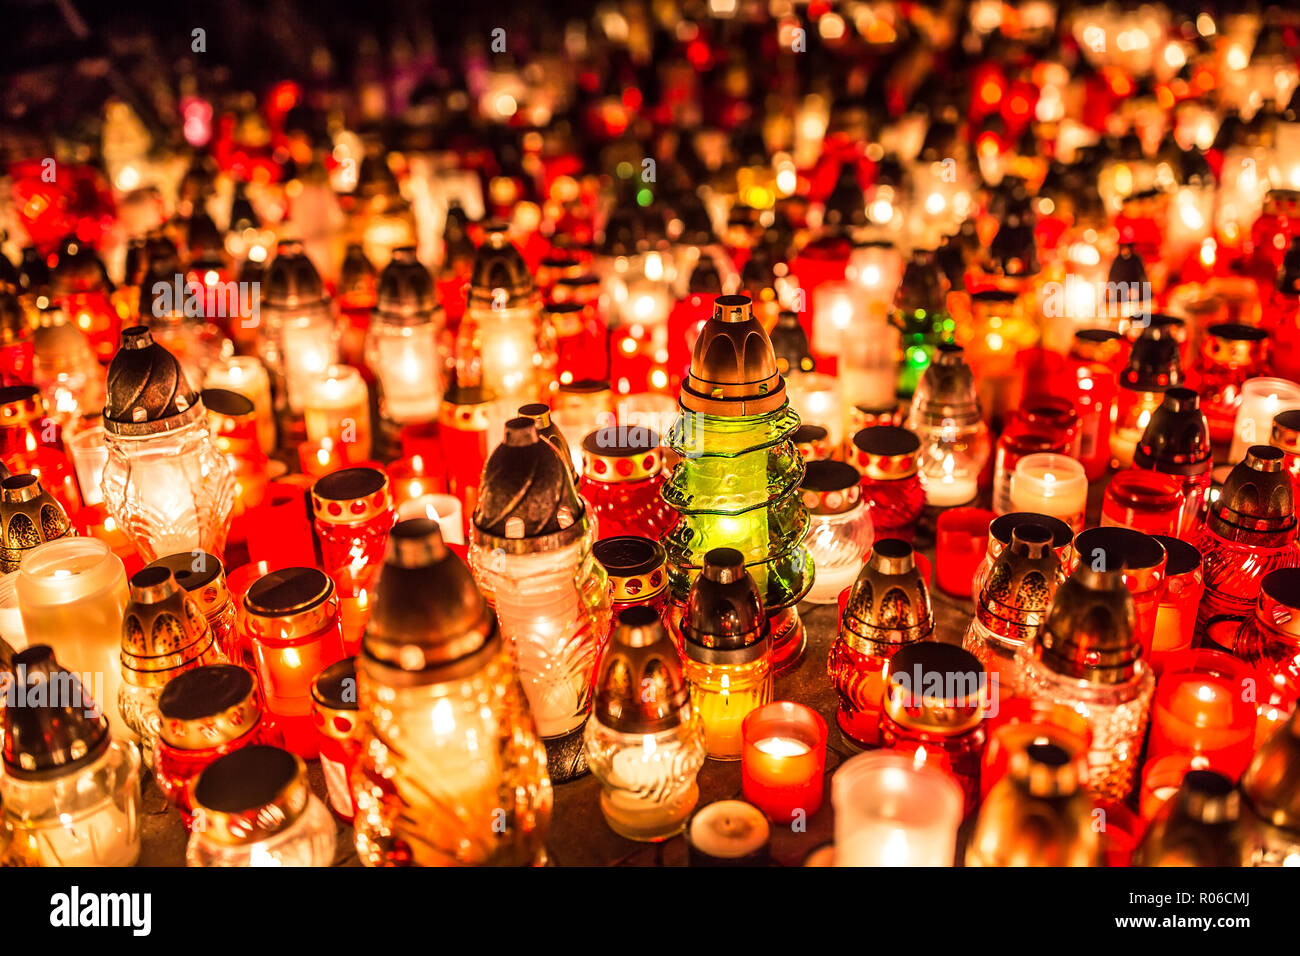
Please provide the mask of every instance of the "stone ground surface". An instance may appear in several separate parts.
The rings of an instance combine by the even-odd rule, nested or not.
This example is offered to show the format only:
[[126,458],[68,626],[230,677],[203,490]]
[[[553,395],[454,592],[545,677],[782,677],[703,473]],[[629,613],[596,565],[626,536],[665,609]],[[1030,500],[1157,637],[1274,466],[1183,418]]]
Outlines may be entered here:
[[[799,664],[775,679],[775,700],[794,700],[818,710],[829,724],[825,793],[821,809],[807,820],[806,832],[794,833],[787,827],[774,827],[771,850],[776,863],[789,866],[800,866],[809,852],[833,838],[833,816],[830,804],[830,776],[841,763],[855,753],[840,733],[834,717],[837,701],[826,673],[826,659],[836,631],[836,607],[805,604],[800,607],[807,631],[807,649]],[[686,866],[686,845],[681,835],[658,845],[639,844],[617,835],[605,825],[599,805],[599,783],[588,774],[582,778],[556,787],[554,811],[546,843],[551,864],[561,866]],[[143,847],[139,864],[143,866],[183,866],[187,834],[177,813],[167,805],[151,776],[145,782],[142,818]],[[700,806],[719,800],[741,797],[741,762],[707,759],[699,775]],[[970,600],[952,597],[932,586],[931,592],[936,618],[936,637],[947,642],[959,644],[973,610]],[[358,866],[350,827],[340,823],[335,865]],[[926,514],[915,544],[933,561],[934,556],[932,527],[933,515]],[[324,800],[325,788],[318,762],[309,762],[310,779],[315,792]]]

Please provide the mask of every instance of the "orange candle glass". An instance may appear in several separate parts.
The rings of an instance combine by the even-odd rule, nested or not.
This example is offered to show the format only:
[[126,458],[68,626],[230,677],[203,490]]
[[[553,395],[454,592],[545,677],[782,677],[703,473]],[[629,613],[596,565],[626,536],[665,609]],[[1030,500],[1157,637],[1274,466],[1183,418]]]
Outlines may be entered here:
[[1236,781],[1252,757],[1256,715],[1252,696],[1244,692],[1254,684],[1255,670],[1242,661],[1220,651],[1198,649],[1169,660],[1158,682],[1154,700],[1148,761],[1174,754],[1204,757],[1206,766]]
[[806,819],[817,811],[822,804],[828,727],[821,715],[804,705],[787,701],[776,701],[752,711],[743,721],[742,782],[744,798],[759,807],[773,822],[786,823]]

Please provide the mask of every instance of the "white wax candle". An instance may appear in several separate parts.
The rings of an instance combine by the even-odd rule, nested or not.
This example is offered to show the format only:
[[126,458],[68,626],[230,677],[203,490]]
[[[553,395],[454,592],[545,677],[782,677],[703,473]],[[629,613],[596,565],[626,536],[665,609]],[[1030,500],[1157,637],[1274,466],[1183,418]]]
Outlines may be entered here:
[[1010,510],[1014,512],[1032,512],[1060,518],[1072,526],[1076,532],[1082,529],[1088,494],[1088,484],[1084,467],[1080,462],[1067,456],[1050,453],[1036,453],[1025,456],[1018,461],[1010,481]]
[[402,520],[413,518],[428,518],[436,521],[439,525],[443,541],[449,544],[464,544],[463,510],[459,501],[454,495],[427,493],[403,502],[398,507],[398,517]]
[[929,476],[922,472],[921,478],[926,497],[927,504],[937,507],[946,507],[966,504],[973,500],[977,493],[977,482],[975,478],[947,473],[936,476]]
[[964,802],[961,789],[947,773],[899,751],[877,751],[858,755],[846,761],[832,777],[832,796],[835,812],[835,854],[837,866],[953,866],[958,828]]

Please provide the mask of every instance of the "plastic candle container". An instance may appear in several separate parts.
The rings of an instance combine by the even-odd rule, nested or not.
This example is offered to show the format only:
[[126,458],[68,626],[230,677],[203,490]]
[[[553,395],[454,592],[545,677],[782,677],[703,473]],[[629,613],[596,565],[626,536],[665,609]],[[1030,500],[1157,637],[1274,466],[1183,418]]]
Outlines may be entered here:
[[323,442],[328,438],[340,451],[343,459],[349,463],[357,463],[369,459],[371,451],[371,430],[368,389],[358,370],[347,366],[329,366],[317,377],[303,382],[303,412],[307,439],[311,442]]
[[27,644],[45,644],[53,648],[66,668],[83,678],[94,674],[94,683],[86,689],[101,703],[116,736],[128,741],[134,735],[123,722],[116,706],[122,682],[120,656],[123,615],[130,596],[124,566],[106,543],[94,538],[66,538],[41,545],[27,554],[17,577],[17,595]]
[[996,445],[992,500],[995,512],[1006,513],[1014,510],[1011,501],[1011,479],[1021,458],[1036,454],[1054,452],[1060,454],[1066,454],[1066,441],[1058,440],[1045,432],[1032,429],[1024,425],[1017,419],[1007,426]]
[[1167,659],[1157,685],[1153,706],[1151,733],[1147,749],[1148,761],[1179,753],[1202,759],[1204,766],[1214,769],[1234,780],[1244,771],[1254,750],[1256,710],[1248,692],[1254,689],[1255,673],[1252,667],[1225,652],[1198,649]]
[[1250,446],[1263,443],[1269,439],[1275,417],[1279,412],[1300,407],[1300,385],[1285,379],[1275,378],[1255,378],[1245,381],[1241,386],[1241,401],[1233,428],[1233,436],[1228,458],[1230,462],[1240,462]]
[[259,359],[253,356],[233,356],[216,362],[208,368],[202,388],[218,388],[236,392],[253,402],[260,446],[265,453],[274,451],[276,440],[276,429],[272,403],[270,379],[265,367]]
[[973,372],[965,360],[962,348],[944,343],[937,347],[935,359],[927,369],[913,397],[906,426],[920,438],[918,469],[927,504],[938,507],[967,504],[977,495],[977,479],[991,451],[988,427],[983,420]]
[[835,810],[835,866],[953,866],[955,861],[956,835],[963,811],[962,790],[950,775],[914,755],[892,750],[860,754],[845,762],[832,777],[832,798]]
[[677,520],[677,515],[661,498],[661,489],[665,481],[659,435],[648,428],[634,425],[606,427],[589,433],[582,442],[583,472],[578,491],[589,504],[600,538],[624,535],[640,535],[659,540]]
[[1180,539],[1159,535],[1153,535],[1166,551],[1166,584],[1157,611],[1151,661],[1158,675],[1167,657],[1190,648],[1194,637],[1197,609],[1204,591],[1201,554],[1197,548]]
[[895,537],[911,542],[916,524],[925,507],[925,496],[918,474],[917,456],[920,448],[919,438],[908,429],[892,425],[878,425],[862,429],[854,434],[848,460],[860,473],[864,500],[868,505],[875,533],[879,537]]
[[351,775],[360,755],[361,741],[361,728],[358,716],[358,701],[355,657],[348,657],[325,668],[312,680],[312,717],[317,733],[321,766],[330,807],[341,820],[351,823],[356,813],[351,788]]
[[88,507],[100,504],[103,499],[101,485],[103,472],[108,456],[104,427],[97,416],[87,418],[70,434],[65,434],[65,443],[74,466],[83,503]]
[[1082,529],[1087,502],[1088,484],[1083,465],[1074,459],[1063,455],[1041,453],[1026,456],[1019,461],[1012,476],[1010,490],[1010,503],[1012,511],[1030,511],[1060,518],[1077,531]]
[[639,536],[615,536],[597,541],[593,547],[593,555],[606,571],[610,586],[612,619],[617,620],[621,611],[638,606],[648,606],[664,617],[668,603],[666,557],[663,547],[658,542]]
[[1136,447],[1133,458],[1134,467],[1170,476],[1176,483],[1184,500],[1177,531],[1169,533],[1182,537],[1193,537],[1202,523],[1209,500],[1212,479],[1213,457],[1207,420],[1200,408],[1197,393],[1185,388],[1171,388],[1164,393],[1163,401],[1152,415]]
[[1171,476],[1157,472],[1128,468],[1113,474],[1105,490],[1100,523],[1102,527],[1115,526],[1127,528],[1149,534],[1173,536],[1178,534],[1182,525],[1181,516],[1186,503],[1177,480]]
[[719,760],[740,760],[743,749],[742,724],[748,714],[771,700],[773,688],[770,630],[756,586],[744,565],[743,556],[733,548],[718,548],[706,553],[704,568],[692,587],[681,623],[684,675],[690,687],[692,705],[702,724],[707,755]]
[[332,580],[318,569],[298,567],[271,572],[253,583],[243,598],[243,619],[253,648],[260,684],[268,711],[284,735],[284,747],[309,759],[318,755],[318,742],[311,721],[311,681],[323,668],[345,657],[339,615],[339,603]]
[[1220,323],[1206,327],[1199,357],[1194,370],[1212,440],[1220,445],[1232,442],[1233,430],[1242,399],[1241,385],[1249,379],[1260,376],[1266,369],[1265,355],[1268,332],[1263,328],[1231,323]]
[[195,783],[192,829],[186,852],[187,865],[197,867],[326,866],[333,862],[336,824],[322,802],[310,791],[303,759],[278,747],[250,745],[221,757],[204,769]]
[[376,308],[372,314],[365,345],[366,363],[378,379],[381,398],[381,415],[388,421],[398,424],[433,420],[437,417],[444,389],[444,364],[441,340],[444,322],[442,309],[436,306],[432,276],[416,257],[416,247],[409,246],[395,249],[391,260],[380,275]]
[[[134,866],[140,853],[140,755],[133,742],[112,738],[107,721],[75,674],[69,675],[59,666],[50,647],[36,643],[13,656],[16,682],[9,693],[20,696],[19,705],[4,708],[4,772],[0,777],[0,794],[5,822],[14,830],[14,843],[10,850],[24,865],[52,867]],[[46,690],[56,679],[68,692],[67,699],[53,702]]]
[[178,808],[187,827],[191,824],[193,782],[204,768],[221,756],[253,743],[278,743],[278,737],[265,720],[255,678],[250,671],[230,663],[200,666],[184,672],[168,682],[157,700],[161,722],[154,750],[153,771],[160,790]]
[[388,553],[376,587],[374,609],[357,662],[361,743],[357,768],[352,777],[357,855],[364,866],[479,864],[524,865],[545,862],[544,842],[553,800],[545,753],[512,659],[493,614],[464,563],[443,543],[436,523],[424,518],[399,522],[389,537]]
[[338,336],[331,303],[319,274],[298,240],[284,240],[279,243],[265,279],[261,309],[263,319],[258,340],[258,355],[274,379],[277,409],[286,416],[286,425],[301,418],[311,384],[339,361]]
[[1257,669],[1260,687],[1257,703],[1258,718],[1255,745],[1259,746],[1282,725],[1300,697],[1300,568],[1273,570],[1264,577],[1254,614],[1240,625],[1232,649],[1235,655]]
[[742,786],[745,798],[760,808],[772,821],[783,824],[798,820],[804,820],[816,813],[822,804],[827,735],[829,729],[821,715],[802,704],[777,700],[750,713],[743,722]]
[[1145,658],[1149,661],[1154,640],[1155,624],[1158,608],[1166,587],[1167,555],[1157,539],[1151,535],[1125,528],[1093,528],[1080,533],[1075,540],[1075,559],[1080,567],[1086,564],[1095,570],[1105,571],[1120,570],[1125,584],[1133,598],[1135,612],[1134,635],[1141,644]]
[[808,462],[801,486],[804,504],[810,515],[810,528],[805,544],[813,559],[816,575],[806,600],[819,604],[835,604],[841,592],[856,579],[874,539],[871,518],[862,498],[858,472],[850,465],[841,462],[818,460]]
[[18,570],[26,554],[41,544],[69,536],[75,536],[77,532],[61,505],[42,486],[36,476],[29,474],[17,474],[0,478],[0,573],[8,574]]
[[972,577],[985,554],[990,524],[995,518],[994,512],[978,508],[955,508],[942,512],[936,521],[935,580],[941,590],[956,597],[972,597]]
[[609,827],[625,838],[655,843],[680,833],[700,797],[695,778],[706,757],[701,724],[692,707],[689,688],[682,674],[678,654],[658,613],[650,607],[636,607],[621,613],[599,663],[592,716],[586,727],[584,744],[589,767],[602,784],[601,808]]

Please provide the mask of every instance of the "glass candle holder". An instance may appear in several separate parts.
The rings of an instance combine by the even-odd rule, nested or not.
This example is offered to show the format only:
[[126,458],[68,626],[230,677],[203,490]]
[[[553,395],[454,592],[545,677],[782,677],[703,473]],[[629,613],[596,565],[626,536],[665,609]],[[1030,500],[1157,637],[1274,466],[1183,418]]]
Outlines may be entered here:
[[116,521],[146,561],[180,551],[196,549],[221,555],[234,505],[235,485],[229,464],[214,443],[200,398],[187,384],[176,360],[152,339],[146,329],[137,325],[122,332],[122,345],[109,370],[113,385],[104,414],[109,456],[103,475],[104,501]]
[[0,462],[13,474],[30,473],[46,488],[69,514],[77,513],[83,502],[78,486],[78,475],[72,463],[59,445],[60,430],[55,419],[47,416],[45,404],[39,392],[33,385],[0,386]]
[[286,239],[278,244],[275,256],[267,270],[261,305],[262,322],[257,343],[258,356],[272,376],[276,389],[276,408],[290,419],[301,418],[310,385],[339,361],[338,332],[331,303],[319,274],[299,241]]
[[1119,569],[1132,596],[1135,610],[1134,635],[1143,648],[1144,657],[1149,661],[1154,639],[1156,615],[1166,586],[1167,553],[1152,535],[1123,528],[1094,528],[1080,533],[1075,540],[1075,558],[1079,565],[1087,564],[1095,569],[1108,571]]
[[1080,459],[1084,464],[1090,482],[1103,476],[1110,463],[1109,437],[1117,393],[1117,378],[1102,356],[1111,348],[1118,349],[1118,335],[1107,330],[1080,330],[1075,337],[1076,345],[1059,380],[1061,392],[1073,402],[1080,421]]
[[801,485],[803,501],[810,515],[810,526],[806,546],[813,560],[816,573],[806,600],[816,604],[836,604],[841,592],[851,585],[857,576],[874,540],[871,517],[863,500],[858,471],[852,466],[841,462],[820,460],[808,462]]
[[1249,379],[1261,376],[1266,370],[1265,351],[1268,335],[1265,329],[1233,323],[1220,323],[1206,327],[1199,357],[1193,368],[1211,438],[1216,444],[1230,444],[1238,412],[1242,401],[1241,385]]
[[27,554],[18,573],[17,596],[27,643],[52,646],[70,671],[82,676],[96,700],[101,701],[114,733],[127,742],[133,734],[122,720],[116,706],[122,681],[120,656],[123,615],[130,596],[124,566],[106,542],[89,538],[66,538],[41,545]]
[[443,311],[436,305],[432,277],[416,256],[414,246],[395,249],[392,259],[380,275],[377,304],[372,316],[365,344],[366,363],[378,379],[381,399],[381,414],[388,421],[400,424],[432,420],[437,417],[444,389]]
[[369,612],[369,595],[382,563],[388,534],[395,520],[388,480],[379,468],[358,467],[335,472],[318,480],[312,487],[312,504],[317,536],[320,542],[322,566],[333,579],[339,603],[345,654],[358,650]]
[[935,359],[926,371],[914,395],[906,426],[920,438],[918,469],[927,504],[938,507],[967,504],[976,496],[978,477],[991,452],[988,427],[984,422],[971,368],[966,362],[962,347],[944,344],[937,347]]
[[1085,716],[1091,735],[1088,763],[1089,787],[1100,798],[1121,801],[1134,786],[1138,758],[1146,732],[1155,681],[1140,641],[1135,637],[1133,599],[1119,569],[1100,571],[1083,562],[1058,590],[1036,641],[1025,643],[1017,652],[1017,666],[1022,681],[1021,694],[1043,709],[1057,706],[1072,709]]
[[1012,510],[1034,512],[1060,518],[1077,531],[1082,530],[1087,502],[1088,484],[1083,465],[1074,459],[1063,455],[1042,453],[1025,456],[1017,463],[1011,479],[1009,497]]
[[774,822],[784,824],[807,819],[817,812],[822,804],[828,727],[824,719],[815,711],[803,705],[787,701],[778,701],[766,705],[750,713],[743,722],[742,787],[745,798],[760,808]]
[[589,434],[582,440],[583,474],[577,490],[588,503],[600,538],[625,535],[642,535],[659,541],[677,520],[677,514],[662,500],[661,491],[666,479],[662,469],[662,455],[659,435],[645,426],[620,426],[602,428]]
[[1201,768],[1180,771],[1177,780],[1173,779],[1174,767],[1164,768],[1170,762],[1167,758],[1153,763],[1152,769],[1170,774],[1167,780],[1153,780],[1152,800],[1143,802],[1142,817],[1151,822],[1134,855],[1133,864],[1137,866],[1205,866],[1236,867],[1242,864],[1241,798],[1232,780],[1222,774]]
[[425,494],[405,501],[397,509],[397,519],[425,517],[436,521],[443,530],[444,540],[448,545],[465,547],[463,512],[459,499],[451,495],[443,494]]
[[1295,493],[1294,500],[1300,500],[1300,409],[1280,411],[1274,419],[1270,444],[1282,450],[1284,454],[1283,461],[1285,470],[1291,475]]
[[237,355],[221,359],[209,366],[203,383],[203,388],[221,388],[241,394],[253,403],[259,441],[262,451],[269,454],[276,448],[276,429],[272,402],[270,378],[263,363],[254,356]]
[[317,377],[303,382],[302,410],[308,442],[321,442],[328,438],[339,450],[344,462],[355,464],[370,458],[372,443],[368,389],[358,370],[347,366],[329,366]]
[[832,446],[838,447],[843,443],[844,421],[844,404],[841,399],[839,382],[835,377],[817,372],[800,373],[796,371],[786,377],[790,406],[802,422],[824,426],[827,430]]
[[[14,832],[9,854],[28,866],[133,866],[140,854],[140,755],[133,742],[113,739],[100,706],[86,694],[81,681],[58,665],[49,646],[35,643],[12,657],[15,682],[9,693],[18,695],[18,705],[5,707],[3,762],[0,790],[4,819]],[[63,687],[67,695],[47,693],[49,686]]]
[[192,785],[204,768],[220,757],[254,743],[275,743],[279,740],[265,720],[254,674],[242,667],[224,663],[195,667],[168,681],[158,698],[157,705],[161,720],[154,748],[153,767],[154,778],[165,797],[178,808],[188,829],[191,823],[193,804]]
[[1075,759],[1086,762],[1090,739],[1090,732],[1085,717],[1067,707],[1053,706],[1035,708],[1027,698],[1013,697],[1000,702],[998,716],[988,718],[989,732],[981,766],[980,786],[984,797],[1007,774],[1013,755],[1036,742],[1050,743],[1063,749]]
[[74,466],[83,504],[88,507],[102,503],[102,475],[108,456],[104,427],[98,416],[88,416],[64,439]]
[[194,785],[194,803],[191,835],[186,850],[186,865],[197,867],[302,866],[327,866],[333,861],[335,845],[335,822],[322,802],[311,792],[302,758],[279,748],[257,744],[243,747],[214,761],[201,772]]
[[1176,478],[1157,472],[1130,468],[1118,471],[1111,478],[1104,493],[1100,523],[1102,527],[1115,526],[1127,528],[1149,534],[1172,536],[1177,535],[1181,528],[1181,515],[1186,502]]
[[650,607],[638,607],[621,612],[601,658],[597,674],[592,716],[587,725],[584,744],[589,767],[602,784],[601,809],[609,826],[624,838],[645,842],[658,842],[680,833],[699,798],[696,776],[705,759],[702,726],[691,704],[689,687],[683,676],[676,649],[658,613]]
[[153,747],[161,722],[157,699],[169,679],[195,667],[217,663],[222,659],[221,651],[198,606],[178,584],[168,569],[154,566],[138,571],[130,580],[130,599],[124,613],[121,641],[121,665],[122,683],[116,703],[125,724],[139,737],[147,765],[152,765]]
[[1194,637],[1197,609],[1204,591],[1201,554],[1194,546],[1180,539],[1158,535],[1153,535],[1166,551],[1165,587],[1157,610],[1154,636],[1150,661],[1159,676],[1169,656],[1190,648]]
[[1283,452],[1273,447],[1256,445],[1249,448],[1245,459],[1231,470],[1195,544],[1202,553],[1205,593],[1198,608],[1197,636],[1225,648],[1234,638],[1239,622],[1252,616],[1262,580],[1272,570],[1300,566],[1300,552],[1296,540],[1297,521],[1289,476],[1282,470]]
[[1030,512],[1014,512],[996,518],[989,524],[987,546],[983,558],[975,570],[971,584],[972,594],[978,595],[982,590],[993,565],[1004,549],[1010,544],[1015,528],[1023,524],[1039,524],[1048,528],[1052,535],[1052,548],[1064,569],[1072,566],[1074,555],[1074,534],[1069,525],[1057,518]]
[[268,573],[250,586],[243,600],[243,619],[254,653],[260,685],[267,709],[283,733],[286,748],[309,759],[318,756],[318,741],[311,720],[311,680],[325,667],[345,657],[339,613],[339,603],[332,580],[315,568],[289,568]]
[[66,312],[58,308],[48,308],[40,311],[38,324],[32,331],[33,358],[31,382],[39,388],[53,417],[63,423],[102,408],[105,391],[103,370],[86,335],[70,321]]
[[361,742],[359,762],[352,776],[357,855],[365,866],[477,864],[524,865],[545,862],[544,842],[553,800],[545,752],[514,665],[495,618],[464,563],[442,543],[437,524],[424,518],[399,522],[390,534],[388,554],[375,591],[374,611],[357,661]]
[[304,475],[291,475],[269,484],[262,503],[251,511],[248,524],[247,547],[251,563],[265,562],[276,567],[314,564],[316,559],[310,501],[310,490],[314,479]]
[[933,630],[934,619],[925,577],[919,572],[912,547],[899,539],[879,539],[860,573],[841,614],[838,633],[828,656],[827,671],[840,700],[836,718],[841,732],[854,746],[874,746],[879,738],[880,715],[890,659],[907,645],[928,639]]
[[1233,435],[1228,457],[1229,462],[1240,462],[1250,446],[1266,442],[1270,437],[1274,419],[1279,412],[1292,409],[1300,408],[1300,385],[1285,379],[1275,378],[1254,378],[1244,382],[1240,389],[1241,401],[1233,427]]
[[810,520],[798,492],[805,466],[791,437],[799,426],[798,416],[789,408],[768,339],[746,296],[721,296],[695,347],[690,373],[681,390],[681,415],[673,426],[667,444],[680,458],[663,490],[663,498],[682,518],[664,539],[674,602],[682,605],[707,551],[718,546],[734,547],[742,553],[772,619],[773,663],[779,670],[795,665],[807,643],[796,605],[813,583],[812,561],[802,543]]
[[957,646],[924,640],[904,646],[890,659],[880,721],[880,744],[948,771],[961,786],[967,813],[978,803],[980,763],[986,737],[983,721],[991,699],[985,669],[976,656]]
[[599,540],[593,546],[593,555],[605,570],[609,581],[612,619],[617,620],[621,611],[638,606],[649,606],[662,616],[666,613],[668,602],[666,556],[662,545],[650,539],[636,536],[616,536]]
[[946,593],[957,597],[968,598],[972,595],[971,587],[973,576],[985,553],[989,527],[995,516],[992,511],[976,508],[954,508],[942,512],[936,520],[935,579],[937,586]]
[[1300,697],[1300,568],[1273,570],[1264,577],[1254,614],[1240,625],[1231,649],[1236,656],[1257,669],[1260,687],[1256,707],[1258,716],[1255,743],[1258,747],[1284,723]]
[[1057,439],[1045,432],[1031,429],[1016,419],[1007,426],[997,443],[994,458],[994,476],[991,496],[995,511],[1001,515],[1014,510],[1011,500],[1011,479],[1019,462],[1024,457],[1042,453],[1065,454],[1065,441]]
[[849,461],[859,471],[864,500],[868,505],[875,533],[878,537],[895,537],[911,542],[916,524],[924,509],[925,497],[918,473],[917,457],[921,443],[915,434],[900,426],[882,425],[860,429],[853,437]]
[[895,751],[882,751],[857,755],[844,763],[832,777],[832,799],[835,810],[835,866],[952,866],[955,861],[957,829],[963,816],[963,791],[949,774],[918,759],[916,755]]
[[706,554],[704,569],[693,584],[681,624],[684,676],[690,687],[692,705],[702,724],[707,755],[718,760],[740,760],[743,750],[742,723],[747,714],[772,700],[773,685],[770,630],[755,583],[745,567],[742,553],[732,548],[716,548]]
[[356,813],[350,781],[360,755],[361,743],[361,729],[358,712],[356,657],[348,657],[325,668],[312,680],[312,718],[318,737],[318,748],[329,804],[334,813],[345,822],[351,823]]
[[1150,419],[1135,450],[1133,458],[1134,467],[1168,475],[1176,481],[1184,502],[1176,536],[1188,537],[1194,535],[1202,523],[1209,500],[1213,463],[1209,430],[1196,393],[1187,388],[1171,388],[1166,391],[1162,402]]
[[1151,732],[1147,750],[1148,760],[1178,753],[1203,758],[1204,766],[1214,769],[1234,780],[1244,771],[1254,751],[1256,709],[1250,698],[1255,682],[1255,670],[1240,660],[1220,651],[1197,649],[1167,660],[1157,684],[1153,706]]
[[1182,376],[1177,343],[1167,328],[1153,323],[1143,331],[1130,350],[1128,364],[1119,374],[1117,398],[1112,416],[1112,426],[1109,440],[1112,463],[1118,467],[1133,465],[1134,453],[1152,417],[1163,401],[1165,391],[1181,384]]

